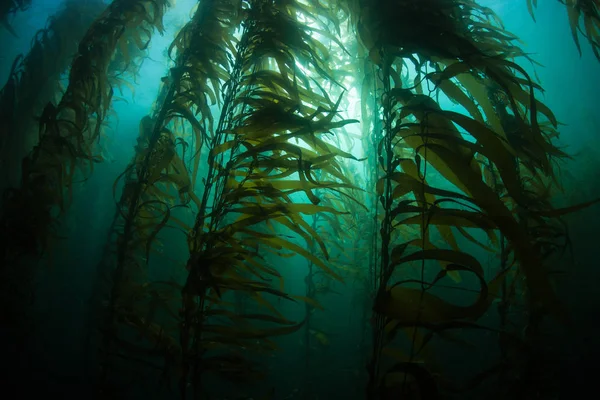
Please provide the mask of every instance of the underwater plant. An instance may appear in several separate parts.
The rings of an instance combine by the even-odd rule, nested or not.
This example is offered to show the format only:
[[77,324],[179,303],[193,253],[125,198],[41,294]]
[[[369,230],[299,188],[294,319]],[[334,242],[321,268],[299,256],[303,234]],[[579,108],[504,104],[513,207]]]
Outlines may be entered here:
[[[587,39],[596,58],[600,61],[600,2],[597,0],[557,0],[566,6],[567,13],[573,39],[578,51],[581,56],[582,53],[579,38],[580,35]],[[526,0],[529,12],[535,21],[534,10],[537,6],[537,0]]]
[[[543,89],[519,63],[536,61],[516,45],[519,37],[507,31],[493,11],[470,0],[201,0],[167,49],[168,66],[152,111],[140,121],[133,158],[114,182],[115,211],[96,279],[88,326],[91,374],[96,378],[97,398],[122,398],[145,395],[201,399],[219,397],[218,384],[226,380],[234,397],[253,393],[252,384],[267,375],[265,360],[279,347],[274,337],[303,333],[305,397],[311,395],[311,342],[327,347],[333,340],[313,316],[333,296],[351,295],[360,324],[358,364],[367,361],[366,399],[468,397],[492,387],[496,398],[533,396],[536,391],[553,390],[541,381],[544,324],[553,319],[568,326],[571,317],[556,294],[549,259],[569,249],[570,240],[563,216],[598,202],[592,201],[564,208],[553,207],[553,194],[562,188],[555,171],[569,155],[555,144],[560,126],[552,110],[539,99]],[[15,128],[3,137],[3,154],[15,154],[13,166],[27,150],[17,184],[13,176],[2,202],[3,273],[23,259],[39,259],[67,211],[76,177],[86,181],[99,157],[116,87],[127,85],[140,67],[154,31],[162,33],[167,0],[114,0],[81,36],[63,95],[54,104],[55,89],[38,102],[18,103],[19,83],[27,89],[29,59],[61,36],[39,33],[29,57],[16,59],[9,82],[0,95],[3,113],[39,118],[39,138],[28,140],[29,127]],[[438,350],[443,343],[450,349],[476,348],[456,331],[493,338],[488,354],[471,377],[456,380],[449,356]],[[579,32],[589,40],[598,58],[597,2],[566,2],[577,47]],[[302,295],[292,295],[286,273],[299,257],[308,263]],[[67,66],[69,42],[59,64],[38,77],[53,87]],[[290,319],[279,310],[284,302],[302,303],[303,315]],[[351,114],[350,93],[356,93],[360,120]]]
[[[17,237],[21,231],[9,230],[29,219],[33,222],[38,215],[32,204],[19,204],[25,215],[12,215],[15,210],[11,202],[12,188],[18,187],[21,179],[21,161],[33,148],[38,137],[38,123],[35,117],[40,115],[45,105],[54,100],[60,90],[60,76],[64,73],[71,61],[72,54],[76,52],[79,41],[94,19],[105,7],[102,1],[88,1],[85,5],[78,2],[68,1],[59,12],[48,20],[46,26],[37,32],[33,38],[30,51],[24,56],[19,56],[14,60],[8,80],[0,91],[0,118],[3,122],[0,128],[0,193],[4,193],[0,204],[3,208],[2,228],[0,232],[0,240],[10,246],[13,240],[30,240],[28,232],[25,237]],[[12,352],[16,358],[23,350],[25,338],[31,336],[32,331],[30,313],[30,308],[34,294],[33,283],[35,266],[28,262],[9,265],[10,259],[5,252],[1,255],[3,260],[0,270],[0,298],[3,305],[0,317],[8,337],[15,345]],[[2,247],[3,251],[10,251],[10,247]]]
[[[319,205],[320,201],[313,193],[316,189],[339,190],[350,185],[346,182],[317,181],[313,171],[324,170],[340,176],[336,157],[352,157],[317,137],[352,121],[334,121],[337,107],[322,88],[312,86],[296,64],[299,60],[325,78],[332,76],[320,60],[327,58],[326,50],[315,41],[294,18],[286,3],[268,8],[266,2],[206,1],[200,3],[193,18],[176,37],[170,49],[178,50],[174,65],[162,89],[156,114],[142,120],[136,157],[121,176],[125,179],[117,216],[116,255],[102,350],[111,355],[111,348],[134,348],[118,332],[119,322],[123,322],[154,343],[154,349],[164,352],[165,366],[178,371],[175,376],[165,371],[166,380],[177,379],[182,398],[191,392],[196,399],[203,395],[202,375],[208,371],[238,381],[255,376],[251,364],[236,348],[255,348],[249,340],[263,339],[269,347],[266,337],[294,332],[303,326],[284,319],[263,297],[264,293],[290,300],[295,299],[268,283],[273,278],[283,279],[276,270],[265,265],[263,251],[274,251],[281,256],[285,250],[301,255],[332,276],[338,277],[323,261],[279,233],[274,224],[297,233],[308,242],[315,241],[327,255],[324,245],[317,233],[302,219],[301,214],[340,213],[333,208]],[[159,232],[174,222],[186,231],[190,258],[173,274],[179,278],[153,282],[145,269]],[[172,321],[166,324],[149,318],[155,311],[139,313],[138,309],[172,303],[173,298],[147,304],[148,293],[158,285],[179,289],[180,314],[171,313]],[[228,308],[228,293],[239,299],[238,293],[244,293],[246,300],[267,308],[267,313],[238,314]],[[207,169],[203,171],[201,196],[194,195],[200,159],[206,160]],[[192,224],[175,219],[173,209],[193,209]],[[299,191],[306,193],[311,203],[293,202],[290,196]],[[253,327],[247,323],[254,320],[282,325],[278,327]],[[220,106],[220,116],[216,125],[208,102]],[[189,159],[184,160],[190,138],[195,144]],[[238,38],[231,34],[241,21],[243,26]],[[291,138],[301,139],[305,147],[288,143]],[[111,364],[103,365],[105,381]],[[298,180],[285,179],[296,173]],[[191,137],[184,125],[191,126]]]
[[[0,186],[2,192],[0,224],[0,270],[3,298],[7,299],[6,311],[1,314],[15,330],[15,338],[24,338],[28,328],[24,328],[16,321],[30,319],[24,308],[30,301],[15,293],[30,293],[36,263],[53,248],[48,243],[57,238],[59,226],[71,199],[74,185],[80,180],[85,180],[88,168],[101,161],[99,143],[106,118],[109,114],[114,84],[118,86],[120,71],[114,71],[113,57],[122,41],[133,41],[143,49],[147,46],[154,27],[162,31],[161,21],[166,2],[122,0],[115,1],[107,8],[103,2],[66,3],[66,8],[50,20],[47,28],[38,31],[32,42],[32,49],[26,57],[19,56],[14,61],[8,81],[0,93],[3,119],[1,145],[3,171]],[[69,84],[61,94],[59,88],[61,76],[68,67]],[[135,65],[127,62],[126,66],[135,74]],[[58,95],[59,100],[55,106],[54,100]]]
[[0,182],[0,190],[4,191],[8,187],[18,187],[21,176],[21,161],[35,146],[38,136],[38,121],[34,118],[39,116],[48,102],[54,101],[60,90],[60,76],[66,71],[72,60],[72,55],[77,52],[78,45],[89,25],[106,7],[102,0],[83,2],[67,1],[58,14],[49,18],[45,27],[37,32],[33,38],[30,51],[27,55],[18,57],[14,60],[7,82],[0,92],[0,102],[2,106],[2,118],[4,122],[0,136],[0,155],[2,174]]
[[3,0],[0,4],[0,25],[9,31],[12,35],[17,36],[16,32],[14,30],[10,24],[8,20],[9,16],[14,14],[18,12],[23,12],[30,8],[32,0]]
[[[383,176],[377,183],[377,191],[383,211],[381,226],[381,265],[375,272],[378,282],[378,293],[375,302],[374,352],[370,367],[368,398],[375,398],[390,385],[386,376],[404,372],[403,386],[407,385],[407,376],[412,375],[421,391],[434,380],[423,376],[422,362],[432,371],[437,363],[425,347],[433,335],[459,328],[487,329],[475,323],[485,315],[501,291],[506,295],[506,280],[514,273],[525,278],[525,287],[519,286],[527,295],[532,318],[525,336],[513,340],[535,346],[535,332],[543,314],[553,315],[563,321],[569,320],[551,287],[543,259],[561,247],[554,238],[567,237],[563,226],[547,218],[563,214],[548,203],[545,177],[553,179],[552,162],[567,155],[551,144],[550,139],[556,135],[557,121],[551,111],[535,97],[535,91],[540,88],[512,58],[526,55],[511,43],[516,37],[506,33],[492,11],[473,2],[436,0],[415,2],[384,1],[363,2],[357,29],[371,61],[377,66],[383,136],[378,144],[378,155]],[[454,305],[436,294],[433,287],[447,276],[459,282],[466,273],[474,274],[481,285],[477,299],[469,306]],[[490,280],[486,280],[483,268],[477,259],[462,250],[450,227],[456,228],[464,238],[494,252],[498,242],[496,230],[502,235],[501,267]],[[386,371],[381,356],[402,330],[409,340],[409,353]],[[393,233],[407,225],[417,225],[421,236],[408,241],[393,240]],[[466,110],[470,115],[444,110],[436,99],[440,93]],[[485,246],[465,229],[477,228],[486,233],[491,243]],[[428,182],[428,172],[434,169],[449,184],[434,186]],[[408,65],[416,71],[414,82],[406,83],[401,76]],[[434,245],[430,237],[433,226],[444,241],[445,248]],[[396,273],[405,264],[413,265],[415,272]],[[439,273],[431,275],[432,261],[439,263]],[[490,95],[488,87],[495,87],[497,97]],[[501,331],[499,339],[506,341],[507,332]],[[541,185],[533,190],[530,185],[535,181]],[[539,121],[545,117],[550,125]],[[404,276],[394,282],[393,276]]]
[[[69,84],[57,106],[50,102],[44,107],[39,118],[39,137],[34,147],[22,160],[20,187],[4,189],[2,223],[4,228],[2,246],[3,265],[7,266],[24,256],[40,256],[45,250],[48,237],[58,222],[57,215],[64,212],[70,200],[76,172],[82,174],[82,179],[86,179],[86,168],[93,169],[93,164],[101,161],[96,142],[100,139],[104,120],[109,112],[113,90],[110,79],[109,66],[121,40],[129,41],[132,37],[142,47],[147,46],[152,27],[162,30],[161,19],[167,3],[162,1],[136,1],[122,0],[113,2],[93,23],[81,40],[69,71]],[[11,136],[27,135],[25,132],[14,132]]]

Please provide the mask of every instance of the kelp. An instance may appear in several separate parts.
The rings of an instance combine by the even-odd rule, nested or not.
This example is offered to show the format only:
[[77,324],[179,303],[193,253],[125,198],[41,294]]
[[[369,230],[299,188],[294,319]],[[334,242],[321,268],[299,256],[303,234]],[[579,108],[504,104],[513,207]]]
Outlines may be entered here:
[[[17,187],[21,176],[21,160],[34,146],[38,133],[36,117],[40,114],[44,106],[59,93],[59,78],[71,62],[72,54],[76,52],[78,40],[82,38],[89,25],[105,6],[101,1],[91,1],[83,5],[79,2],[69,1],[57,14],[49,18],[45,27],[35,34],[29,52],[16,58],[13,63],[8,81],[0,91],[0,118],[3,122],[0,128],[0,190],[4,195],[0,203],[3,208],[2,230],[0,232],[0,240],[3,244],[25,243],[32,239],[31,232],[24,229],[14,229],[24,223],[28,226],[34,226],[38,217],[43,221],[43,210],[36,210],[35,198],[26,199],[29,203],[21,204],[11,202],[11,187]],[[0,290],[3,307],[0,318],[6,328],[7,342],[14,343],[15,359],[25,352],[21,343],[35,331],[29,324],[31,318],[30,307],[33,303],[33,282],[35,266],[26,261],[8,265],[10,258],[6,252],[11,249],[2,247],[4,260],[0,269]],[[24,210],[26,214],[14,214]]]
[[103,2],[98,0],[84,3],[68,1],[56,15],[49,18],[45,26],[34,35],[29,53],[18,57],[14,60],[8,80],[0,92],[1,116],[3,121],[0,146],[2,177],[0,188],[17,187],[21,176],[21,160],[35,146],[38,136],[38,124],[35,117],[39,116],[47,103],[54,100],[60,90],[59,83],[61,74],[66,71],[72,60],[72,55],[77,52],[78,43],[91,23],[106,7]]
[[[318,213],[312,216],[311,230],[322,239],[321,247],[312,239],[305,237],[308,252],[312,254],[329,254],[328,264],[335,268],[346,283],[355,286],[359,283],[366,283],[366,277],[362,268],[366,257],[369,242],[361,230],[369,212],[364,205],[365,191],[355,189],[361,186],[357,176],[352,174],[351,163],[343,162],[340,166],[344,174],[353,184],[335,190],[325,183],[320,191],[316,186],[316,196],[321,200],[320,204],[334,210],[344,209],[348,213]],[[335,288],[336,281],[308,259],[308,274],[304,277],[305,288],[305,319],[303,344],[304,348],[304,378],[303,393],[307,396],[313,395],[315,389],[312,384],[315,374],[315,349],[322,349],[330,345],[331,341],[329,334],[320,329],[326,329],[318,323],[318,311],[325,311],[320,304],[325,304],[330,296],[343,296],[342,292]],[[363,310],[362,318],[366,325],[366,310],[364,298],[357,295],[357,307]],[[316,178],[322,183],[327,175],[325,170],[316,171]],[[351,275],[348,271],[357,271],[358,275]]]
[[[381,266],[378,273],[378,293],[375,303],[374,354],[369,369],[371,374],[368,395],[372,398],[380,389],[380,353],[385,345],[383,333],[388,318],[403,326],[416,326],[430,329],[431,324],[482,318],[505,287],[505,269],[488,283],[478,261],[462,251],[450,227],[456,227],[465,239],[494,252],[497,247],[496,231],[508,242],[503,259],[513,258],[512,264],[526,278],[526,290],[532,312],[553,315],[566,322],[568,318],[551,286],[543,260],[569,242],[564,226],[546,217],[555,214],[548,198],[547,184],[554,181],[553,162],[567,156],[550,142],[556,135],[557,120],[549,109],[535,97],[540,88],[512,58],[527,55],[511,43],[517,38],[504,30],[491,10],[479,6],[474,2],[437,0],[389,2],[363,2],[357,29],[371,61],[379,67],[379,80],[374,90],[381,90],[382,124],[383,136],[378,144],[379,163],[384,176],[376,183],[383,214],[381,225]],[[474,273],[481,285],[479,299],[470,306],[456,306],[429,292],[439,279],[449,275],[458,283],[466,272]],[[415,224],[421,232],[420,238],[395,243],[393,232]],[[399,266],[406,263],[416,266],[407,272],[420,278],[392,283]],[[465,113],[444,110],[436,100],[440,93],[465,109]],[[488,235],[491,245],[483,245],[465,229],[480,229]],[[441,187],[427,182],[433,167],[447,183]],[[442,267],[436,278],[428,280],[425,273],[432,268],[427,260],[435,261]],[[417,73],[414,82],[408,83],[402,75],[409,62]],[[436,247],[430,238],[434,226],[448,249]],[[414,348],[417,329],[408,338],[411,343],[408,363],[416,356]],[[421,288],[403,288],[402,282],[419,284]],[[563,245],[555,239],[567,237]],[[415,248],[409,256],[404,253]]]
[[18,12],[23,12],[27,10],[31,7],[32,0],[3,0],[0,4],[0,24],[6,29],[14,36],[18,36],[10,24],[8,20],[9,16],[16,14]]
[[[580,42],[580,35],[588,41],[596,58],[600,61],[600,2],[597,0],[557,0],[566,7],[572,37],[580,55],[582,54]],[[535,21],[534,10],[537,6],[537,0],[526,0],[529,12]]]
[[[361,304],[365,329],[372,328],[372,356],[368,363],[368,398],[461,396],[491,378],[515,392],[524,386],[508,373],[535,367],[541,319],[551,314],[567,322],[569,318],[554,293],[546,259],[569,248],[569,236],[561,217],[598,201],[556,209],[551,203],[553,191],[561,188],[553,168],[568,155],[551,142],[558,137],[558,120],[538,96],[542,89],[514,59],[534,61],[516,45],[518,38],[504,28],[493,12],[470,0],[379,0],[375,1],[203,0],[167,50],[171,63],[151,114],[141,119],[134,157],[113,185],[116,209],[99,274],[89,328],[101,327],[99,398],[129,397],[127,378],[134,369],[171,390],[176,381],[180,398],[204,398],[212,382],[231,381],[241,391],[265,375],[259,360],[278,348],[271,338],[304,330],[309,372],[310,342],[326,347],[332,339],[310,318],[329,295],[341,295],[331,285],[344,280],[362,285],[355,301]],[[40,115],[40,142],[25,162],[21,189],[10,190],[5,206],[9,256],[38,255],[50,228],[68,205],[74,174],[89,176],[85,168],[101,160],[97,156],[115,85],[130,85],[125,77],[138,69],[154,27],[161,33],[164,1],[115,0],[81,41],[64,95],[56,106],[49,104]],[[449,383],[448,372],[435,350],[439,341],[470,348],[474,345],[452,333],[460,329],[498,335],[499,363],[465,382]],[[296,256],[304,257],[310,267],[304,296],[289,295],[281,268]],[[357,121],[343,118],[347,85],[360,86],[361,134],[335,135]],[[594,3],[579,2],[569,11],[575,40],[581,14],[587,37],[594,44]],[[279,313],[276,302],[304,302],[306,318],[296,322]],[[466,248],[465,242],[487,251],[493,260],[489,268]],[[348,149],[360,141],[366,157],[358,160]],[[10,82],[18,82],[21,65],[17,59]],[[457,301],[449,295],[461,292],[470,300]],[[363,162],[363,174],[357,172],[355,161]],[[9,99],[15,86],[6,85]]]
[[[327,250],[317,232],[301,219],[300,214],[339,213],[336,209],[324,206],[314,192],[321,187],[325,190],[349,183],[321,182],[314,171],[321,170],[339,174],[336,157],[353,157],[320,138],[322,134],[354,121],[334,121],[341,97],[334,103],[323,93],[314,92],[305,73],[296,66],[298,62],[332,82],[332,75],[321,61],[328,58],[327,50],[312,38],[293,17],[285,13],[288,3],[276,3],[270,9],[267,2],[253,2],[249,7],[232,74],[216,134],[209,143],[208,167],[201,207],[188,240],[191,257],[188,262],[189,274],[182,294],[184,315],[182,338],[184,353],[184,371],[190,374],[196,394],[201,385],[197,362],[192,361],[202,353],[201,341],[205,308],[212,304],[206,299],[212,291],[220,296],[222,282],[235,281],[237,276],[250,272],[262,258],[257,249],[287,250],[302,256],[334,278],[340,278],[323,260],[288,239],[277,234],[281,228],[286,228],[304,238],[308,247],[314,242],[327,258]],[[286,187],[301,189],[311,203],[295,203],[286,191]],[[291,182],[284,178],[296,173],[299,179]],[[291,139],[302,141],[303,147],[291,143]],[[184,387],[188,378],[184,376],[180,387]],[[212,204],[211,211],[206,211],[207,204]],[[277,69],[268,68],[271,61]],[[266,232],[258,228],[266,226]]]
[[[171,45],[169,52],[177,51],[175,65],[161,88],[154,115],[145,117],[140,123],[140,131],[134,159],[115,183],[115,195],[118,182],[124,181],[110,241],[114,241],[114,247],[107,250],[117,256],[112,263],[100,267],[109,272],[112,289],[105,295],[109,302],[104,323],[105,331],[102,346],[108,352],[116,343],[121,348],[123,340],[119,338],[118,323],[121,319],[121,315],[135,313],[136,303],[126,303],[134,287],[148,281],[146,270],[152,250],[156,245],[160,231],[171,226],[177,226],[186,233],[190,228],[172,212],[176,208],[187,208],[194,203],[200,208],[200,202],[194,193],[194,183],[204,142],[214,135],[212,114],[209,109],[210,93],[220,93],[222,81],[228,78],[230,67],[228,48],[233,46],[232,32],[239,22],[240,2],[204,2],[198,8],[192,20],[182,28]],[[165,357],[169,365],[178,367],[181,357],[181,348],[177,340],[169,338],[173,344],[165,348]],[[103,387],[110,386],[110,369],[112,364],[103,360]],[[128,325],[134,329],[144,331],[144,325]],[[176,329],[179,316],[174,314],[173,324]],[[188,135],[186,126],[191,126],[192,136]],[[212,81],[212,89],[202,85]],[[170,287],[179,287],[177,282],[171,282]]]
[[[162,328],[155,322],[126,324],[135,330],[145,333],[154,323],[152,341],[163,342],[157,331],[165,335],[175,327],[179,329],[179,342],[172,335],[168,342],[178,344],[165,347],[165,362],[178,371],[172,377],[178,380],[182,397],[192,388],[195,397],[201,393],[203,373],[212,372],[229,379],[244,380],[244,361],[235,374],[229,374],[225,364],[215,364],[216,369],[206,368],[214,350],[234,352],[234,347],[248,348],[247,340],[294,332],[303,325],[259,330],[247,324],[261,314],[235,315],[224,298],[233,295],[269,309],[273,314],[265,314],[259,319],[280,324],[285,323],[261,293],[296,301],[284,292],[264,282],[281,276],[267,265],[260,249],[267,247],[279,253],[284,249],[304,256],[333,276],[338,277],[326,263],[277,233],[271,224],[276,223],[308,240],[316,239],[327,253],[316,232],[301,219],[300,215],[321,212],[340,213],[334,209],[319,205],[312,191],[320,187],[339,190],[350,185],[346,182],[318,182],[310,170],[328,169],[342,178],[335,156],[350,156],[318,137],[319,133],[338,128],[353,121],[333,121],[339,101],[334,104],[326,94],[316,94],[296,66],[296,56],[326,74],[320,62],[326,50],[322,47],[319,54],[313,53],[314,41],[299,24],[279,10],[269,10],[260,1],[241,11],[241,3],[215,2],[200,3],[193,20],[178,34],[169,50],[177,49],[175,64],[161,92],[156,114],[142,120],[135,159],[121,176],[125,181],[119,206],[116,240],[116,264],[112,273],[113,284],[107,313],[104,349],[109,352],[123,343],[117,328],[124,315],[135,315],[141,304],[129,303],[132,288],[149,279],[144,267],[161,230],[170,225],[173,206],[189,207],[193,203],[197,211],[196,224],[187,228],[190,257],[185,267],[187,278],[170,282],[170,286],[179,288],[181,307],[177,318]],[[315,108],[287,109],[281,96],[281,105],[272,100],[280,91]],[[207,169],[201,180],[204,187],[202,196],[196,197],[193,190],[201,156],[206,158]],[[313,203],[296,204],[288,197],[299,185]],[[193,149],[189,152],[189,136],[174,123],[179,119],[191,126]],[[239,42],[231,33],[243,15],[247,15]],[[209,107],[212,103],[222,107],[217,125]],[[180,206],[168,200],[173,190],[182,197]],[[311,146],[306,148],[288,143],[291,138],[300,139]],[[268,59],[276,59],[279,72],[269,67]],[[105,384],[112,364],[105,361]],[[226,315],[234,325],[213,318]],[[299,181],[284,179],[299,171]],[[278,128],[264,131],[266,124]],[[185,161],[185,153],[193,155]]]
[[2,225],[11,234],[2,242],[4,265],[9,265],[13,260],[26,255],[39,257],[45,250],[47,239],[58,222],[57,216],[64,212],[69,203],[76,173],[81,173],[86,180],[87,169],[92,169],[94,163],[103,161],[96,147],[101,134],[104,121],[110,109],[113,90],[111,84],[109,66],[121,40],[141,37],[155,28],[162,31],[162,16],[168,3],[161,0],[141,1],[124,0],[113,2],[92,24],[80,42],[69,72],[69,83],[59,103],[55,105],[50,101],[43,109],[39,118],[39,135],[37,144],[22,161],[20,187],[7,189],[4,194]]

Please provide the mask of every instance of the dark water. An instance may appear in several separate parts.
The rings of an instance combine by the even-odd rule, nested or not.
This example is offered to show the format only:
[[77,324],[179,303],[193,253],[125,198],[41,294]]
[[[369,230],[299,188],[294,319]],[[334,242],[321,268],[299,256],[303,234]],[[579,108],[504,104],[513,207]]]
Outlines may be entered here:
[[[187,18],[194,1],[179,0],[175,8],[166,15],[164,36],[153,38],[149,53],[134,85],[135,92],[115,93],[124,100],[114,102],[115,117],[111,117],[107,162],[97,165],[89,181],[75,189],[73,202],[59,233],[62,238],[53,248],[53,262],[43,264],[35,274],[33,304],[28,317],[31,327],[26,343],[17,348],[10,335],[0,336],[7,355],[1,362],[0,391],[22,398],[39,395],[67,398],[95,398],[96,354],[89,342],[92,295],[97,278],[97,266],[102,257],[114,211],[113,182],[123,171],[133,155],[140,120],[148,113],[156,97],[166,61],[164,51]],[[540,1],[534,22],[527,11],[525,0],[479,0],[497,12],[507,29],[523,39],[523,48],[544,66],[535,69],[545,90],[542,101],[550,107],[562,124],[560,142],[573,157],[562,169],[566,193],[555,200],[561,206],[600,197],[600,66],[583,37],[581,58],[572,39],[564,6],[555,0]],[[316,314],[310,324],[325,336],[311,333],[308,351],[303,330],[274,340],[280,349],[262,360],[267,379],[248,388],[215,380],[206,384],[217,398],[289,399],[365,399],[366,367],[369,351],[369,309],[357,286],[350,281],[344,285],[334,282],[330,288],[336,292],[323,299],[325,310]],[[535,370],[548,376],[555,388],[536,398],[573,399],[595,389],[600,353],[600,300],[597,295],[600,273],[597,251],[599,244],[600,210],[592,207],[567,217],[574,255],[553,260],[557,267],[568,271],[555,287],[572,318],[570,327],[550,326],[541,346],[546,351],[535,358],[539,363]],[[0,29],[0,77],[6,78],[15,55],[28,51],[33,32],[45,25],[47,18],[60,10],[61,1],[33,0],[32,8],[11,18],[18,39]],[[472,346],[443,348],[441,357],[449,367],[449,378],[458,380],[476,373],[495,356],[488,350],[491,338],[466,332],[462,338]],[[139,370],[121,378],[137,382],[129,397],[153,399],[178,398],[177,383],[173,382],[171,391],[163,385],[157,385],[157,375]],[[295,257],[284,261],[286,290],[295,295],[305,295],[306,260]],[[151,267],[158,270],[172,262],[169,257],[186,246],[181,237],[165,239],[167,254],[154,258]],[[304,304],[283,302],[277,305],[280,312],[291,320],[303,320]],[[487,385],[482,392],[450,398],[487,398],[495,390]],[[523,68],[533,72],[532,66],[524,61]]]

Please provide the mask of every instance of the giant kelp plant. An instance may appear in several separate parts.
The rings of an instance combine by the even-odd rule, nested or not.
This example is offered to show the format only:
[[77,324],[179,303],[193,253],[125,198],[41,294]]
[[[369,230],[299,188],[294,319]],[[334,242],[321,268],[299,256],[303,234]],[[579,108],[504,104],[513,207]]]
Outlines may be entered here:
[[[499,293],[502,283],[508,279],[509,264],[487,283],[480,262],[460,248],[451,227],[455,227],[466,239],[473,240],[473,236],[460,228],[479,228],[488,234],[493,243],[497,231],[507,241],[509,248],[502,257],[512,259],[510,264],[518,266],[517,274],[525,277],[532,315],[545,312],[564,317],[544,270],[542,257],[555,246],[556,230],[544,217],[553,211],[535,186],[530,189],[528,182],[552,175],[551,157],[563,157],[563,153],[548,143],[549,132],[540,125],[538,113],[556,127],[556,120],[549,110],[534,97],[535,85],[525,71],[511,60],[520,52],[489,18],[489,11],[473,3],[459,5],[452,2],[424,1],[407,9],[398,8],[394,1],[365,2],[361,22],[361,38],[379,69],[376,90],[380,91],[383,135],[378,148],[383,177],[377,182],[377,191],[383,210],[381,229],[381,263],[378,269],[379,287],[374,307],[378,315],[370,384],[377,388],[381,365],[378,354],[397,332],[405,330],[412,344],[407,360],[392,367],[391,371],[408,373],[428,384],[415,360],[424,345],[423,331],[439,331],[469,325],[483,316]],[[447,275],[455,279],[466,273],[474,273],[481,285],[480,294],[471,306],[459,306],[449,303],[434,292],[433,286]],[[408,241],[394,241],[393,231],[406,225],[419,225],[420,237]],[[438,90],[467,110],[468,115],[442,109],[435,96]],[[417,72],[413,85],[407,86],[401,79],[402,69],[410,66]],[[496,109],[490,105],[489,86],[496,88],[504,103]],[[395,282],[396,270],[410,263],[419,271],[416,276],[408,271]],[[444,184],[432,186],[428,181],[433,168],[444,177]],[[430,239],[433,226],[444,241],[445,249],[434,245]],[[429,277],[432,266],[427,262],[436,260],[440,265],[439,273]],[[391,25],[400,21],[403,28],[394,30]],[[430,12],[432,8],[443,10],[433,17]],[[500,179],[503,187],[498,191],[497,183]]]
[[[100,0],[83,3],[68,1],[58,14],[50,18],[46,26],[35,34],[29,53],[14,60],[7,83],[0,91],[0,118],[2,122],[0,129],[0,189],[3,194],[3,214],[11,211],[10,200],[14,193],[12,189],[20,186],[22,161],[31,151],[37,143],[39,137],[37,117],[48,103],[55,100],[60,94],[61,75],[66,71],[82,37],[94,19],[101,13],[105,6]],[[0,295],[3,304],[8,305],[2,309],[1,320],[15,332],[14,338],[23,338],[23,332],[30,330],[31,321],[28,321],[26,309],[33,295],[31,285],[33,266],[29,263],[7,265],[10,258],[7,253],[3,253],[3,266],[0,270]],[[3,242],[12,236],[18,236],[18,231],[10,230],[30,218],[36,220],[38,207],[29,208],[31,204],[22,204],[24,213],[14,216],[16,220],[11,223],[7,220],[3,221],[1,237]],[[16,345],[14,350],[16,354],[22,350],[21,345]],[[25,241],[32,239],[31,234],[26,234]],[[10,247],[3,247],[3,251],[9,251]]]
[[[39,131],[37,143],[21,163],[21,177],[19,187],[10,187],[4,190],[2,224],[2,246],[3,266],[8,267],[24,256],[38,256],[45,251],[47,239],[57,218],[68,207],[76,174],[81,173],[80,179],[86,179],[87,169],[93,169],[93,163],[102,161],[95,143],[100,140],[104,121],[109,112],[113,93],[111,78],[121,72],[109,69],[115,52],[128,46],[119,46],[121,41],[135,41],[141,49],[148,45],[152,28],[156,27],[161,30],[162,16],[167,3],[157,1],[143,2],[118,1],[112,3],[92,24],[80,42],[69,71],[69,83],[56,106],[50,100],[38,115],[35,109],[26,111],[34,114],[39,120]],[[13,68],[9,82],[3,90],[3,101],[16,112],[22,100],[19,96],[37,82],[20,82],[19,93],[13,94],[15,84],[19,78],[19,71]],[[28,135],[28,132],[13,132],[9,130],[5,136]],[[131,67],[132,63],[126,62],[117,66]],[[52,52],[50,47],[43,51]],[[29,113],[25,118],[33,117]]]
[[[304,330],[304,398],[312,398],[310,353],[313,340],[326,346],[330,340],[313,317],[335,291],[335,282],[353,283],[353,299],[360,324],[357,363],[365,362],[364,389],[357,398],[379,399],[498,398],[547,398],[552,388],[539,368],[547,351],[541,336],[550,323],[569,324],[569,315],[555,292],[548,261],[570,245],[563,216],[595,202],[555,209],[551,196],[561,187],[554,170],[568,155],[552,142],[559,135],[557,117],[539,98],[542,88],[519,62],[533,62],[494,13],[472,0],[201,0],[168,49],[169,64],[151,113],[141,120],[133,158],[112,186],[116,207],[89,309],[88,328],[91,370],[98,398],[128,398],[136,395],[204,399],[227,395],[253,395],[262,391],[251,385],[266,375],[265,356],[279,347],[272,338]],[[162,32],[166,0],[114,0],[89,26],[70,65],[68,84],[55,106],[55,91],[25,104],[14,93],[28,93],[30,65],[19,58],[1,95],[3,112],[38,118],[39,135],[22,164],[19,183],[7,178],[2,204],[2,274],[8,276],[25,262],[31,264],[44,255],[66,212],[76,180],[85,182],[103,149],[114,86],[125,84],[136,73],[154,30]],[[456,331],[493,336],[488,358],[474,366],[472,376],[455,376],[445,346],[466,346]],[[598,1],[564,1],[577,47],[580,34],[587,38],[598,58]],[[303,294],[292,294],[286,268],[298,255],[309,263]],[[20,151],[31,138],[27,124],[15,122],[5,136],[3,152]],[[44,58],[60,35],[38,35],[29,57]],[[304,303],[303,317],[286,317],[278,308],[281,300]],[[55,67],[42,70],[40,82],[59,82],[68,52]],[[358,93],[358,108],[347,99],[351,91]],[[236,382],[234,390],[218,386],[225,381]],[[527,0],[532,15],[536,1]]]

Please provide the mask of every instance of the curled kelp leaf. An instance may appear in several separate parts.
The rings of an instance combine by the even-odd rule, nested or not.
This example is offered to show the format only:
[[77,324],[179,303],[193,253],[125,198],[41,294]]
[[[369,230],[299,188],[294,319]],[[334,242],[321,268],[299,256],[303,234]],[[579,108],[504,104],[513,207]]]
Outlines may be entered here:
[[483,271],[478,261],[470,255],[450,250],[437,249],[419,251],[407,256],[401,256],[404,250],[396,248],[392,253],[392,262],[396,265],[407,262],[427,259],[442,260],[452,263],[442,270],[430,285],[432,286],[447,275],[447,271],[467,271],[475,274],[481,285],[480,293],[476,301],[471,306],[457,306],[449,303],[439,297],[428,292],[424,292],[420,289],[402,287],[403,282],[399,282],[393,285],[387,290],[381,291],[375,303],[374,310],[388,317],[410,324],[432,324],[459,319],[477,320],[487,311],[496,296],[504,278],[503,272],[487,284],[483,278]]

